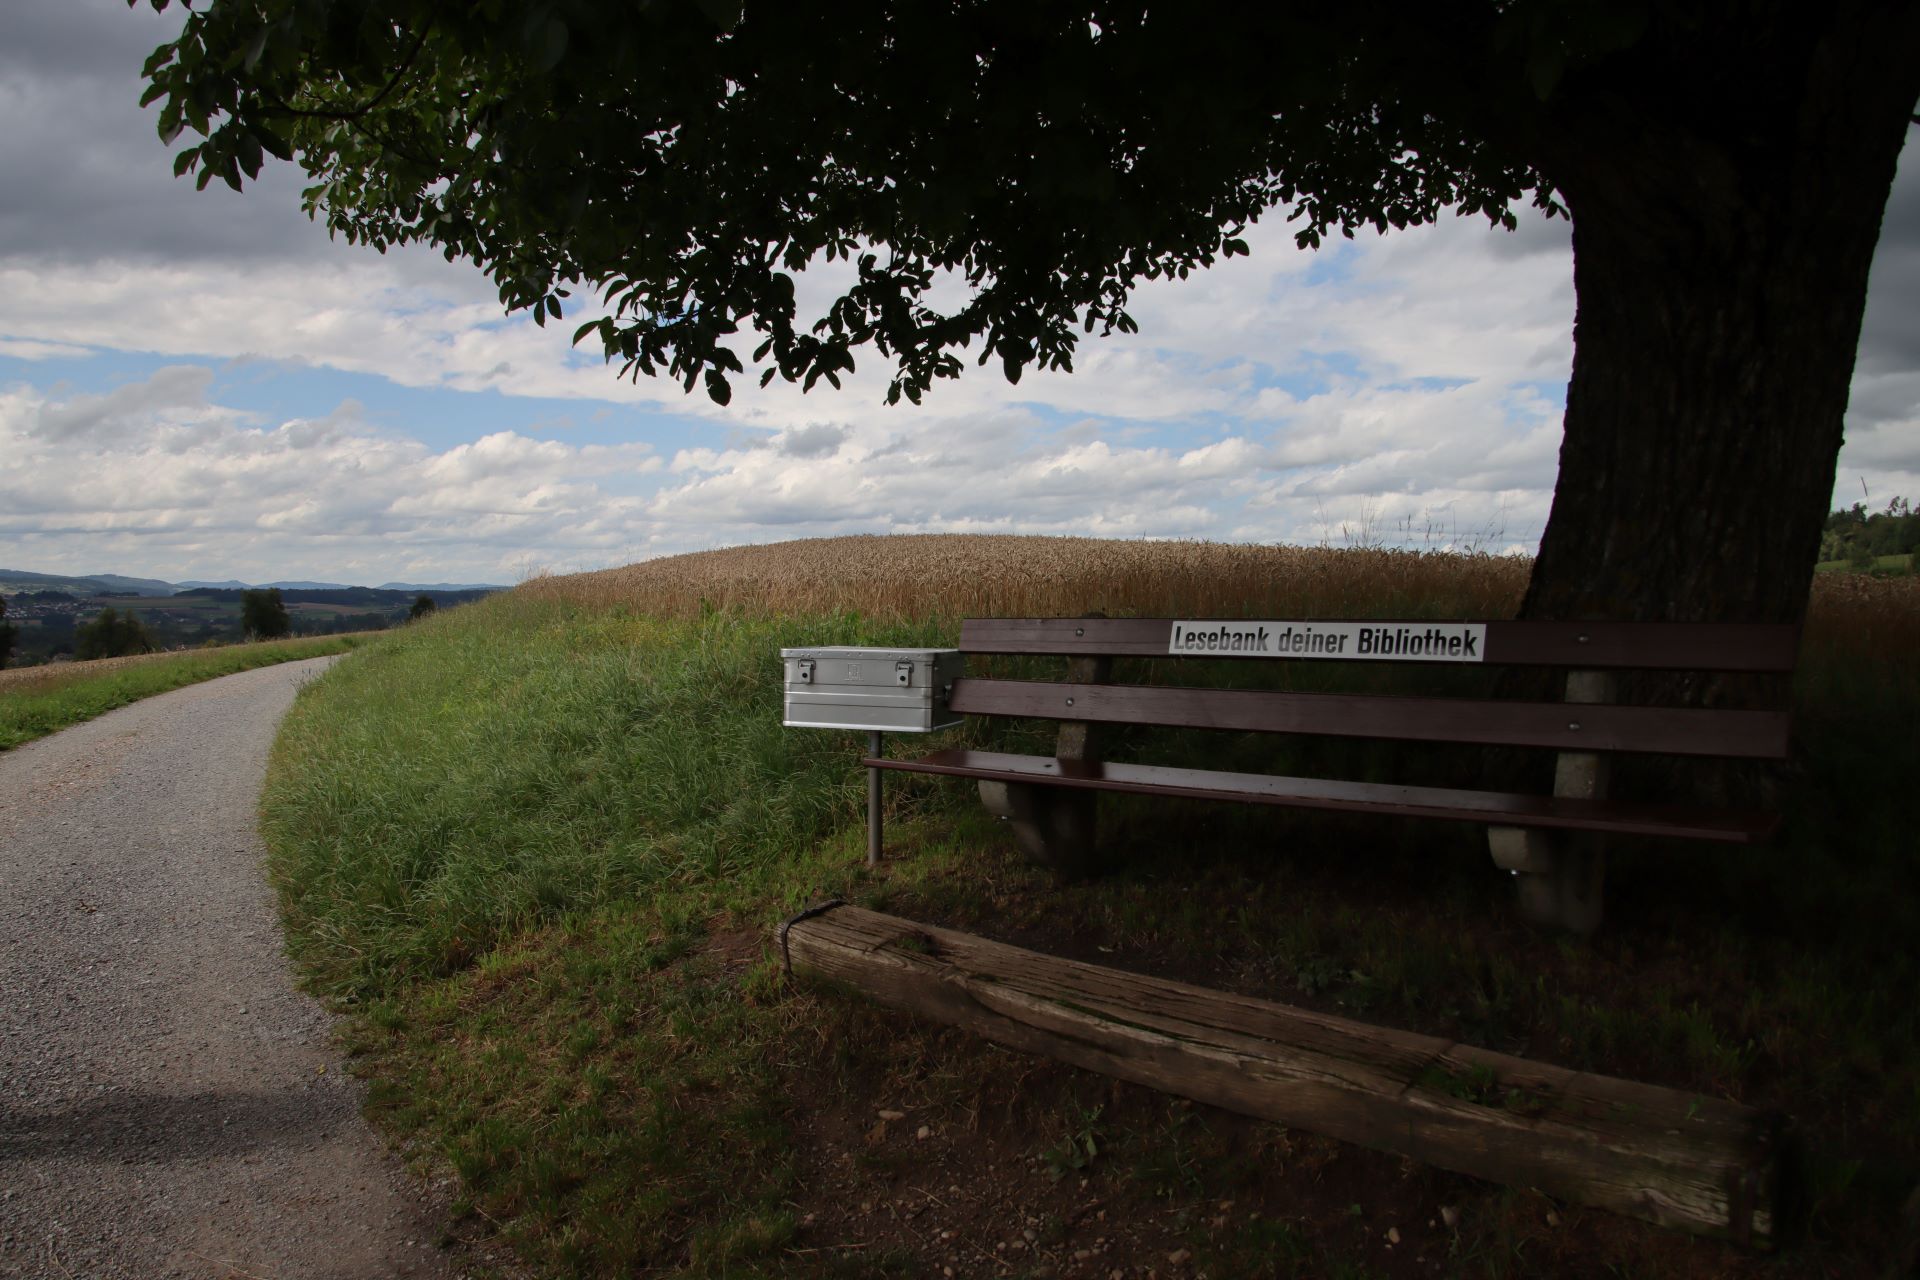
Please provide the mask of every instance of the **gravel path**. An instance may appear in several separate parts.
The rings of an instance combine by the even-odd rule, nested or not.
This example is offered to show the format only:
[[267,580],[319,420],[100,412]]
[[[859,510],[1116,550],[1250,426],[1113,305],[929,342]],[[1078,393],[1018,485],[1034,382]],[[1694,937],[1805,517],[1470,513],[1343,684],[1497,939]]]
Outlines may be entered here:
[[438,1246],[448,1217],[436,1194],[414,1184],[360,1116],[362,1089],[347,1074],[323,1009],[293,989],[254,817],[269,744],[295,690],[335,659],[321,658],[247,672],[164,694],[0,756],[0,1277],[450,1278],[469,1266]]

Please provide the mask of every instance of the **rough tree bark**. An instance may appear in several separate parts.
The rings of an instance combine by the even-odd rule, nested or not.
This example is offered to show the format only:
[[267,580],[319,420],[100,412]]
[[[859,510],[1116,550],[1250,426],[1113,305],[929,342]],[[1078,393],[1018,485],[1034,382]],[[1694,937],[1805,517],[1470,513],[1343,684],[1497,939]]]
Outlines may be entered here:
[[1920,6],[1912,3],[1838,4],[1817,21],[1802,4],[1736,5],[1726,24],[1655,42],[1636,79],[1609,75],[1602,90],[1569,93],[1548,168],[1573,218],[1577,316],[1559,481],[1522,617],[1795,622],[1802,617],[1832,488],[1871,263],[1890,186],[1920,90]]

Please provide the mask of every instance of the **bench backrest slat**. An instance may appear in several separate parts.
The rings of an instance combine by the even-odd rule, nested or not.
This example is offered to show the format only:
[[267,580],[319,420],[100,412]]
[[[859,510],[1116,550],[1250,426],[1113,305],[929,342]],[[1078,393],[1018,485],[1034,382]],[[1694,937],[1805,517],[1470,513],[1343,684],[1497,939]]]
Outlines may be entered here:
[[966,677],[955,682],[950,699],[951,709],[964,714],[1047,718],[1059,720],[1551,748],[1574,751],[1629,751],[1771,759],[1787,756],[1789,713],[1773,711],[1676,709],[1658,707],[1475,700],[999,680]]
[[[1486,621],[1485,665],[1560,666],[1585,669],[1613,668],[1786,673],[1794,668],[1801,628],[1792,624]],[[966,653],[1159,657],[1176,656],[1169,653],[1173,619],[968,619],[963,622],[959,648]],[[1434,625],[1433,620],[1368,620],[1368,625],[1421,629]],[[1320,620],[1298,620],[1317,626]]]

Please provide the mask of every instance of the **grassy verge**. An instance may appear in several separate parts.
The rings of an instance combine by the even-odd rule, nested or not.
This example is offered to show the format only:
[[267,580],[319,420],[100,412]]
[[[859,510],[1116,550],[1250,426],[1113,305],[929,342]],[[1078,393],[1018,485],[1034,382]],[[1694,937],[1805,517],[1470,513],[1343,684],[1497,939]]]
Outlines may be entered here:
[[144,698],[217,677],[268,665],[349,651],[363,639],[356,634],[258,643],[143,657],[138,660],[117,660],[17,669],[0,673],[0,748],[4,751]]
[[1815,567],[1815,573],[1823,574],[1857,572],[1866,573],[1897,574],[1903,571],[1920,572],[1914,569],[1915,556],[1907,554],[1892,554],[1875,557],[1871,565],[1860,565],[1848,560],[1821,561]]
[[1862,580],[1809,632],[1799,690],[1800,768],[1786,783],[1787,835],[1757,854],[1639,845],[1617,856],[1608,931],[1581,947],[1519,928],[1477,830],[1433,824],[1287,819],[1228,806],[1116,804],[1114,873],[1066,887],[1024,865],[964,787],[926,778],[889,783],[890,861],[865,867],[857,736],[780,728],[777,649],[801,643],[930,644],[952,640],[951,622],[689,608],[670,618],[526,589],[410,628],[301,693],[276,750],[264,814],[294,951],[312,984],[343,1008],[379,1113],[427,1159],[458,1170],[466,1211],[549,1275],[1141,1274],[1764,1274],[1771,1264],[1713,1245],[1198,1107],[1002,1050],[781,980],[769,935],[784,914],[829,894],[1041,949],[1415,1028],[1537,1058],[1789,1110],[1815,1140],[1815,1238],[1791,1262],[1829,1274],[1873,1274],[1891,1246],[1888,1203],[1910,1186],[1920,1152],[1920,1029],[1913,1002],[1920,905],[1904,796],[1912,761],[1896,749],[1920,708],[1912,594]]

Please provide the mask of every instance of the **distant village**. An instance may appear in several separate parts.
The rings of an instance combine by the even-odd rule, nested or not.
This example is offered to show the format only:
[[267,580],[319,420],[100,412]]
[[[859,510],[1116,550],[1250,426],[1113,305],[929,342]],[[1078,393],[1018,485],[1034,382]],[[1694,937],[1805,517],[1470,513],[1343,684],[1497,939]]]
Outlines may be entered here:
[[[0,572],[0,597],[4,597],[4,622],[14,631],[8,666],[17,667],[69,660],[76,656],[80,629],[110,608],[137,621],[147,643],[157,651],[239,642],[246,638],[242,612],[243,588],[184,587],[173,593],[86,590],[95,580],[70,580],[57,587],[42,585],[33,580],[50,576]],[[352,587],[276,588],[293,635],[324,635],[387,629],[423,610],[453,607],[485,596],[500,588],[487,586],[415,589]]]

